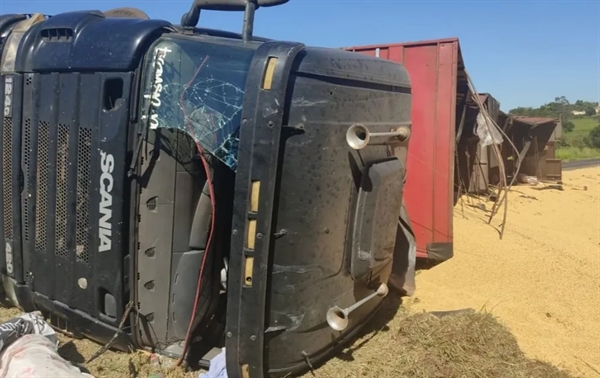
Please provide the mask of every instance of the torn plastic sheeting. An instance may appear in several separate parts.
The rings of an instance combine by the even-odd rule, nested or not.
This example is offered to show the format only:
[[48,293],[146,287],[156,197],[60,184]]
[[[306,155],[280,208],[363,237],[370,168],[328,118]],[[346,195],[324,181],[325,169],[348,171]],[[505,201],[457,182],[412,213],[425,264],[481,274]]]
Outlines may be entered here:
[[149,129],[180,129],[192,137],[203,149],[212,154],[233,170],[237,168],[238,139],[247,73],[253,56],[253,50],[225,45],[217,45],[188,40],[164,38],[154,46],[145,63],[144,101],[142,101],[142,119],[147,121]]
[[477,125],[475,129],[475,133],[479,138],[481,146],[488,146],[493,144],[497,144],[499,145],[503,143],[503,139],[502,136],[498,130],[493,124],[493,120],[489,119],[489,115],[480,112],[477,116]]
[[50,327],[38,312],[23,314],[0,324],[0,378],[23,378],[46,377],[89,378],[94,378],[90,374],[84,373],[60,356],[57,351],[58,339],[54,330]]
[[56,348],[56,344],[46,337],[39,334],[30,334],[21,337],[4,350],[0,359],[0,378],[29,378],[50,377],[73,378],[95,378],[91,375],[83,372],[59,355]]
[[48,325],[43,317],[38,312],[34,312],[30,313],[25,313],[17,317],[11,319],[0,324],[0,351],[1,351],[23,336],[29,334],[38,334],[47,338],[56,345],[58,344],[58,339],[54,330]]

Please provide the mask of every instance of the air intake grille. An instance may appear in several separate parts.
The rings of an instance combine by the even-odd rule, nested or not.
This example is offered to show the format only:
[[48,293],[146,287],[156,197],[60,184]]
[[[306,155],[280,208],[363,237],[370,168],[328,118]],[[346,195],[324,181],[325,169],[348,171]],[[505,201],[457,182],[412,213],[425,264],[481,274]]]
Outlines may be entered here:
[[73,30],[66,28],[56,28],[52,29],[45,29],[40,32],[42,39],[46,42],[68,42],[72,41],[73,37]]
[[[45,251],[47,244],[47,220],[48,198],[49,172],[49,123],[45,121],[40,121],[38,129],[39,136],[38,143],[37,176],[37,183],[36,218],[35,220],[36,228],[35,247],[37,251]],[[35,188],[30,188],[31,192]]]
[[90,187],[91,183],[90,178],[91,153],[92,135],[92,129],[80,128],[79,133],[77,172],[77,201],[76,224],[76,249],[77,259],[81,261],[88,262],[90,253],[88,236],[90,227],[89,222],[89,205]]
[[[24,148],[23,158],[25,180],[27,181],[27,185],[28,191],[33,191],[33,183],[31,182],[30,173],[32,147],[31,140],[31,119],[25,119],[24,136],[23,148]],[[23,199],[24,209],[22,213],[24,226],[23,232],[25,241],[30,241],[29,216],[29,211],[30,197],[26,194]]]
[[67,191],[69,180],[69,126],[64,124],[58,124],[58,130],[56,164],[57,169],[56,172],[56,222],[55,245],[55,254],[66,258],[68,257],[67,242],[67,220],[68,216],[67,197],[68,193]]
[[13,123],[11,118],[4,118],[3,123],[3,135],[2,133],[3,141],[3,160],[2,162],[4,171],[3,178],[3,189],[4,229],[4,235],[7,240],[13,240],[13,219],[12,196],[12,129]]

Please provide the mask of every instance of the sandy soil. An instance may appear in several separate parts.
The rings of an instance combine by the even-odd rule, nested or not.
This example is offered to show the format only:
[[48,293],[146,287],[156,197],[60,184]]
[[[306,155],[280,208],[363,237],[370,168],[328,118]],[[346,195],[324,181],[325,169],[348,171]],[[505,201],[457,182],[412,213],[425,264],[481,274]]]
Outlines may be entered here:
[[[516,187],[509,197],[509,211],[504,239],[500,241],[495,227],[501,222],[501,216],[497,216],[490,226],[485,223],[486,213],[469,205],[484,203],[489,210],[492,204],[466,198],[455,210],[455,258],[427,271],[420,271],[417,278],[417,294],[402,307],[411,311],[436,311],[468,308],[488,310],[506,324],[516,337],[520,347],[530,357],[546,361],[587,377],[600,377],[600,167],[564,172],[564,191],[552,190],[537,190],[531,187]],[[147,355],[107,352],[87,368],[98,377],[148,376],[161,370],[169,377],[197,377],[197,373],[185,374],[151,364]],[[394,310],[384,324],[372,325],[371,333],[349,350],[363,349],[362,354],[375,353],[384,345],[393,344],[403,315]],[[61,354],[76,363],[82,363],[100,347],[89,341],[70,341],[63,336]],[[347,351],[323,369],[323,374],[341,360],[346,364],[360,364],[361,352],[348,358]],[[12,318],[18,311],[0,308],[0,321]],[[380,337],[374,342],[367,341],[374,336]],[[137,370],[139,374],[131,374],[131,369]]]
[[[521,348],[528,356],[546,361],[584,376],[600,377],[600,167],[563,172],[564,190],[537,190],[531,187],[517,186],[509,198],[509,209],[504,239],[500,240],[497,230],[485,223],[486,213],[469,205],[483,202],[465,199],[462,206],[456,206],[454,228],[456,257],[428,271],[421,271],[417,278],[417,292],[411,306],[418,310],[434,311],[467,308],[488,309],[513,331]],[[492,222],[492,226],[499,226],[503,218],[499,214]],[[492,204],[486,203],[487,210]]]

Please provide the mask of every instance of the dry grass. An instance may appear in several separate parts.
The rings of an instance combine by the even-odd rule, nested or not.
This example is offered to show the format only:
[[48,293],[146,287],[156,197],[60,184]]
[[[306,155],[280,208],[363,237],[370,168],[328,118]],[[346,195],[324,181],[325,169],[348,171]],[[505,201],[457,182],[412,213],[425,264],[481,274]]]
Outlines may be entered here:
[[189,378],[198,376],[198,372],[186,372],[181,368],[175,366],[175,361],[167,358],[161,357],[144,352],[123,353],[112,351],[108,351],[95,360],[88,364],[85,363],[92,355],[100,349],[100,345],[88,340],[74,340],[64,335],[60,335],[60,342],[59,354],[64,358],[79,366],[82,366],[97,378],[148,378],[152,377],[171,378]]
[[[546,363],[526,358],[510,331],[489,313],[468,310],[446,313],[414,313],[403,310],[388,324],[362,337],[342,353],[319,369],[305,377],[327,378],[354,377],[375,377],[450,378],[456,377],[567,378],[572,376]],[[383,311],[393,311],[394,306],[388,301]]]

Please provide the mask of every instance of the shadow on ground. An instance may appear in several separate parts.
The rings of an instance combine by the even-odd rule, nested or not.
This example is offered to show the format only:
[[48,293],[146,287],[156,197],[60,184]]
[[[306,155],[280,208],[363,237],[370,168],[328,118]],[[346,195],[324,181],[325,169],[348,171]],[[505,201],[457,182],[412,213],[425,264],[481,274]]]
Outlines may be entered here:
[[369,345],[370,341],[378,337],[378,335],[390,332],[390,328],[389,324],[391,320],[395,318],[398,313],[401,309],[402,299],[398,296],[394,295],[386,298],[380,310],[368,324],[359,332],[357,336],[346,345],[351,345],[334,356],[334,358],[347,362],[351,362],[355,360],[354,355],[356,353],[362,348]]
[[528,359],[520,349],[514,336],[489,313],[464,310],[449,312],[410,314],[406,311],[398,310],[399,303],[387,302],[382,311],[352,344],[320,368],[306,375],[319,378],[360,377],[403,377],[426,378],[491,377],[522,378],[569,378],[573,376],[569,373],[544,362]]

